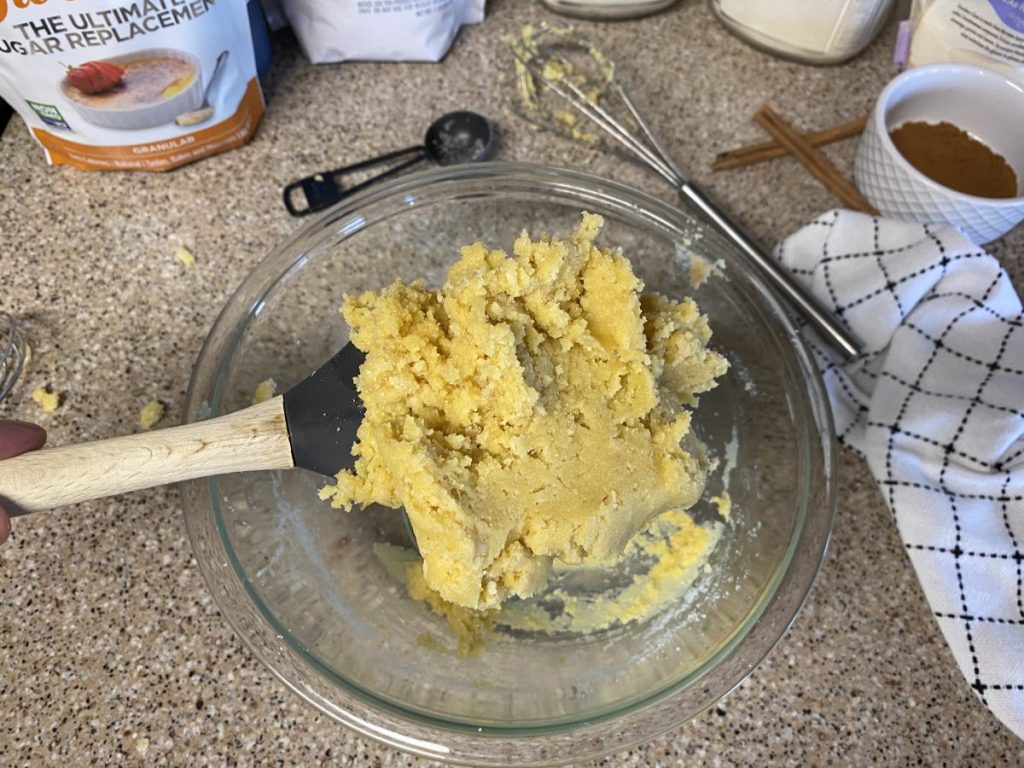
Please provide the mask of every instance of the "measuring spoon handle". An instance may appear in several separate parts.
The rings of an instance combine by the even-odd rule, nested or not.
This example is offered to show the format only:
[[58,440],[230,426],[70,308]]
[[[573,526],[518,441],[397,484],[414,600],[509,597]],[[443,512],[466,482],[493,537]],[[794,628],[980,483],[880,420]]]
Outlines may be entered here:
[[[292,216],[302,216],[330,207],[345,197],[387,178],[395,175],[421,162],[428,157],[425,146],[419,145],[395,151],[333,170],[322,171],[291,183],[284,188],[283,193],[285,207]],[[343,187],[343,176],[397,160],[405,158],[402,162],[358,184],[347,187]],[[297,207],[295,199],[300,188],[305,198],[305,207]]]

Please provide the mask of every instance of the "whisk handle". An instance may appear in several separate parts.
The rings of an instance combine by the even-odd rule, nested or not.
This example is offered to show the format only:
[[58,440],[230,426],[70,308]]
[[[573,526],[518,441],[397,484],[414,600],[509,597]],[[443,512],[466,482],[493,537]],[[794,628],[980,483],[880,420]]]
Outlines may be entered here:
[[717,230],[738,247],[759,267],[768,279],[812,324],[830,343],[848,359],[857,356],[861,350],[859,341],[795,282],[791,276],[753,240],[696,185],[688,181],[679,185],[679,191],[689,204],[702,213]]

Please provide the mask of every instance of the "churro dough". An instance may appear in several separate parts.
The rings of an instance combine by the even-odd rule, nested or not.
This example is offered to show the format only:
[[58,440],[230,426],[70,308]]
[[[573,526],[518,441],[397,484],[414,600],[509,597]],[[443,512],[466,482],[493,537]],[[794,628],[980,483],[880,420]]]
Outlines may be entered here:
[[174,258],[182,264],[185,268],[190,269],[196,267],[196,259],[193,253],[188,249],[183,246],[178,246],[174,252]]
[[[607,567],[555,564],[550,584],[538,599],[506,604],[491,623],[507,628],[547,633],[567,632],[578,634],[600,631],[610,627],[648,619],[664,610],[680,605],[702,569],[708,566],[708,561],[724,530],[722,522],[698,525],[686,511],[676,509],[658,516],[626,546],[625,559],[636,563],[643,559],[651,564],[633,574],[619,588],[598,592],[581,592],[568,586],[566,582],[575,574],[592,573],[597,577],[610,571]],[[473,650],[484,641],[464,632],[463,626],[448,619],[462,647]]]
[[270,399],[276,394],[277,385],[273,378],[269,378],[259,382],[254,390],[251,401],[254,406]]
[[152,399],[144,405],[139,414],[138,423],[139,428],[143,430],[149,430],[159,422],[165,415],[165,405],[158,400]]
[[52,414],[57,410],[61,403],[61,398],[60,394],[52,390],[49,386],[45,387],[40,386],[35,388],[32,394],[33,401],[45,412]]
[[691,506],[701,496],[708,463],[689,429],[696,394],[711,389],[728,364],[708,346],[710,327],[691,299],[675,302],[657,294],[641,295],[643,287],[623,254],[595,245],[603,220],[586,213],[577,231],[568,239],[518,237],[511,256],[478,243],[463,248],[440,291],[398,282],[382,291],[346,298],[342,311],[352,330],[352,342],[367,354],[356,383],[366,409],[355,449],[355,472],[343,472],[322,493],[337,508],[374,503],[406,508],[422,558],[423,583],[450,604],[476,610],[497,608],[508,596],[531,596],[545,584],[553,560],[597,564],[616,561],[632,537],[658,514]]

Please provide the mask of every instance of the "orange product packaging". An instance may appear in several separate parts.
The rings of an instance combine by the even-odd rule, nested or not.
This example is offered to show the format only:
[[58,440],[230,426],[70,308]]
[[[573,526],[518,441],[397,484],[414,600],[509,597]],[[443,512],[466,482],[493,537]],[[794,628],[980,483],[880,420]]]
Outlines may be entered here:
[[67,164],[85,170],[124,170],[165,171],[238,146],[251,139],[264,113],[264,100],[257,73],[257,57],[250,27],[250,10],[246,0],[0,0],[0,94],[20,115],[52,164]]

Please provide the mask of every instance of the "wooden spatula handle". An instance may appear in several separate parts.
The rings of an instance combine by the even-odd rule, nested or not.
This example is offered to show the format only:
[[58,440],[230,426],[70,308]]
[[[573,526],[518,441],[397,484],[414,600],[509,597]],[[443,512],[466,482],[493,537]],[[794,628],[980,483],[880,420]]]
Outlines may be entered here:
[[241,471],[287,468],[294,466],[281,395],[264,402],[228,415],[193,424],[88,443],[45,449],[0,461],[0,503],[12,516],[184,480]]

